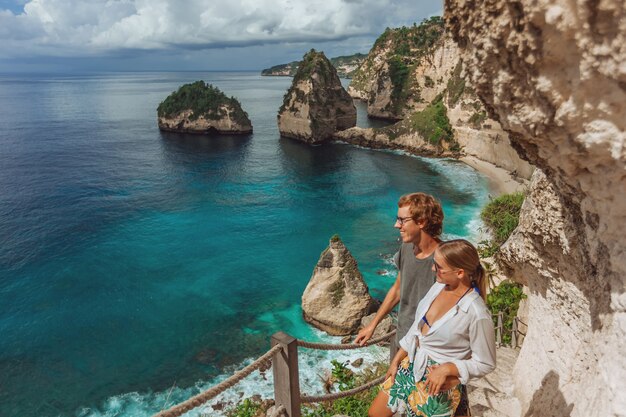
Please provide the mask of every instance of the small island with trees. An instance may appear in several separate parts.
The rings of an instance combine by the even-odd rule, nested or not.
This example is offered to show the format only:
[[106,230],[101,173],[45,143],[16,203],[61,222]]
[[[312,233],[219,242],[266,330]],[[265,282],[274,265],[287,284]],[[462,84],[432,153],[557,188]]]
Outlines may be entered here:
[[248,134],[252,132],[252,125],[248,116],[237,99],[233,97],[228,97],[216,87],[201,80],[182,86],[160,103],[157,109],[159,130],[166,131],[200,134]]

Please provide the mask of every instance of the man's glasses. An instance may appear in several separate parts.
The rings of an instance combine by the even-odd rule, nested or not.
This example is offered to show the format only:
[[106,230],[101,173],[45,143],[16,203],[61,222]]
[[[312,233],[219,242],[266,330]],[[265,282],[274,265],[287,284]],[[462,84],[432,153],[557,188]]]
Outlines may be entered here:
[[402,226],[403,225],[407,222],[414,219],[411,217],[406,217],[404,218],[400,217],[396,217],[396,223],[398,223]]

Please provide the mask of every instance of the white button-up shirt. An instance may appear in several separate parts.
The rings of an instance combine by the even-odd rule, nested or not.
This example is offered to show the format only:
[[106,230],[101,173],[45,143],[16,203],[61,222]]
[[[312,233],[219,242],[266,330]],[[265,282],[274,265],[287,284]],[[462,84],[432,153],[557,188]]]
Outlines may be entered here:
[[418,325],[434,300],[444,288],[445,284],[435,283],[417,306],[415,320],[408,332],[399,342],[401,347],[407,351],[410,360],[413,364],[414,374],[416,383],[421,379],[426,369],[428,357],[440,364],[448,362],[454,363],[458,369],[460,382],[465,385],[468,380],[486,375],[496,368],[496,353],[494,328],[491,315],[483,300],[476,291],[472,291],[464,296],[461,300],[430,327],[426,335],[422,335]]

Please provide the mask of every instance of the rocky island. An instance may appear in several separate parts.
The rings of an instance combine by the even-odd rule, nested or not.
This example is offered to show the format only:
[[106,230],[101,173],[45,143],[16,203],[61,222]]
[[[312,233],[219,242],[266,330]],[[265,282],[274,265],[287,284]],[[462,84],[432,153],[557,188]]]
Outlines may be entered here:
[[157,108],[159,130],[166,131],[200,134],[248,134],[252,132],[252,125],[247,114],[242,108],[238,100],[233,97],[228,97],[217,88],[201,80],[181,86],[176,92],[169,95]]
[[356,109],[352,99],[342,86],[336,70],[322,52],[311,50],[304,57],[293,80],[292,84],[285,96],[277,118],[279,130],[282,136],[298,139],[308,143],[314,144],[330,139],[335,132],[356,126]]
[[[352,76],[367,56],[366,54],[356,53],[356,54],[331,58],[330,61],[337,71],[338,76],[341,78],[352,78]],[[300,64],[300,61],[293,61],[289,63],[272,66],[271,68],[263,69],[261,75],[264,76],[287,76],[294,77]]]

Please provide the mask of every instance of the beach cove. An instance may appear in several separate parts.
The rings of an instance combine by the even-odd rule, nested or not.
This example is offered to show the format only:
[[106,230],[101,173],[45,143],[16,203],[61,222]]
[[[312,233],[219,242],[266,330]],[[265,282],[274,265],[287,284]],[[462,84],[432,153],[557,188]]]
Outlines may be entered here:
[[[0,80],[0,105],[5,111],[0,133],[4,149],[0,156],[0,178],[4,192],[0,198],[0,301],[5,306],[1,316],[0,365],[4,388],[0,393],[0,414],[29,416],[148,415],[159,409],[173,386],[171,400],[181,400],[225,376],[269,347],[269,336],[278,329],[310,341],[327,338],[301,321],[299,301],[317,259],[332,235],[338,232],[357,260],[374,297],[381,298],[395,275],[389,260],[397,246],[393,222],[397,197],[409,191],[425,191],[441,198],[446,215],[445,237],[475,237],[480,226],[477,214],[495,191],[486,177],[460,161],[413,157],[400,152],[379,152],[338,143],[310,146],[278,137],[275,115],[291,79],[262,77],[252,73],[124,73],[81,76],[3,76]],[[156,125],[156,105],[179,85],[202,78],[241,100],[254,125],[254,134],[246,137],[205,137],[158,132]],[[358,103],[358,126],[372,127]],[[307,377],[312,386],[318,382],[314,369]],[[312,355],[310,363],[324,362]]]

